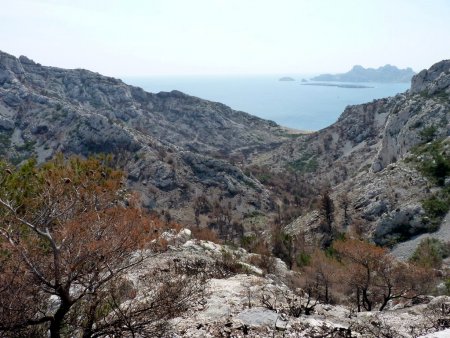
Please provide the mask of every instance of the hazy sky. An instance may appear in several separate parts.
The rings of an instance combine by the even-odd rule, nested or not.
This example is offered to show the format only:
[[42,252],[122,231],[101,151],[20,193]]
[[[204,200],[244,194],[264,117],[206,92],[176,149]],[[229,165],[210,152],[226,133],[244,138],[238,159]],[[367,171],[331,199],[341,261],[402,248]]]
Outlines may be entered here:
[[0,0],[0,50],[17,56],[25,55],[43,64],[69,68],[85,68],[112,76],[125,76],[171,74],[257,74],[270,73],[285,74],[333,72],[348,71],[354,64],[375,67],[389,63],[403,68],[409,66],[418,71],[450,56],[450,0],[219,0]]

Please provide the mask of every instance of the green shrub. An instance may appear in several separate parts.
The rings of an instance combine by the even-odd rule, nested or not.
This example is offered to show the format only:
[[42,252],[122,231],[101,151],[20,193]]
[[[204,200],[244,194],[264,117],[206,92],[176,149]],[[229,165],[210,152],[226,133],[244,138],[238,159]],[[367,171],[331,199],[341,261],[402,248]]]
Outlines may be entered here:
[[419,168],[423,175],[427,177],[436,184],[443,187],[446,178],[450,176],[450,156],[445,152],[444,145],[444,140],[437,140],[429,144],[420,145],[414,148],[412,152],[417,156],[425,157],[422,161],[415,160]]
[[440,268],[442,264],[442,260],[449,256],[449,246],[443,242],[437,239],[433,238],[424,238],[419,244],[417,248],[409,260],[413,263],[420,266],[430,268]]
[[288,163],[288,169],[291,169],[298,172],[312,172],[316,171],[318,167],[318,163],[314,155],[312,155],[308,153],[304,153],[301,157],[300,159]]
[[16,150],[19,151],[28,151],[28,152],[33,150],[36,143],[36,141],[26,141],[24,144],[19,146],[20,145],[15,146]]
[[427,232],[433,232],[438,230],[441,223],[450,207],[448,198],[444,199],[436,195],[428,199],[422,201],[422,206],[425,211],[425,215],[421,221],[426,225],[426,229],[423,229]]
[[425,175],[433,180],[438,186],[443,186],[447,177],[450,176],[450,158],[442,154],[432,153],[432,160],[425,162],[422,166],[422,171]]
[[257,176],[258,180],[263,184],[265,184],[269,183],[272,178],[272,175],[269,173],[262,173],[261,175]]
[[449,278],[443,283],[445,283],[446,293],[446,295],[450,296],[450,278]]
[[255,235],[251,235],[247,236],[244,235],[240,240],[240,246],[247,250],[252,247],[256,240],[256,236]]
[[309,265],[311,260],[311,255],[310,255],[305,252],[300,252],[296,257],[296,262],[297,266],[301,268]]
[[428,217],[432,219],[441,218],[445,216],[448,211],[450,206],[448,201],[439,197],[435,195],[430,198],[423,201],[422,205]]
[[240,273],[245,273],[249,271],[243,271],[243,269],[245,269],[242,264],[238,261],[237,257],[231,252],[225,249],[222,249],[221,253],[221,257],[216,263],[220,268],[224,270],[225,275],[231,274],[232,275]]
[[11,141],[12,131],[1,131],[0,129],[0,155],[5,155],[8,153],[8,149],[11,145]]
[[253,210],[255,211],[252,211],[248,213],[244,214],[244,219],[250,218],[254,218],[259,216],[263,216],[263,214],[257,210]]
[[433,125],[431,125],[431,126],[423,128],[420,132],[419,134],[421,138],[424,142],[430,142],[435,138],[437,130],[437,127]]
[[289,269],[292,269],[294,256],[293,255],[294,248],[293,245],[293,237],[290,235],[281,231],[277,231],[272,234],[272,254],[277,257],[284,261],[287,265]]

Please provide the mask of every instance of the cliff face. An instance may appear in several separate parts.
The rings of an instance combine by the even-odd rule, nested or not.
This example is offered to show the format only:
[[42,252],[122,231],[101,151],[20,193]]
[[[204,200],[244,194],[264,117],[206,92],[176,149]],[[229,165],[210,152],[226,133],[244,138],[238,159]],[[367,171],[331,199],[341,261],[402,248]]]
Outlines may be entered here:
[[235,158],[241,161],[258,151],[271,148],[283,141],[280,128],[275,123],[233,110],[223,104],[202,100],[176,91],[153,94],[126,84],[119,80],[81,69],[69,70],[43,66],[23,56],[19,58],[0,52],[0,153],[10,161],[17,163],[30,156],[36,156],[41,163],[58,152],[88,156],[100,153],[112,153],[118,165],[127,171],[129,184],[141,192],[148,207],[159,209],[176,209],[176,218],[192,222],[194,218],[192,207],[193,199],[203,194],[220,199],[222,203],[236,208],[236,217],[255,210],[266,210],[270,204],[268,194],[260,183],[244,175],[242,171],[228,162],[217,158]]
[[[287,167],[296,168],[291,164],[302,163],[315,163],[315,166],[301,166],[299,172],[308,177],[308,181],[319,190],[325,186],[331,186],[331,193],[335,205],[334,226],[344,229],[349,222],[357,221],[364,235],[382,244],[391,244],[423,231],[428,231],[427,215],[422,201],[437,194],[440,190],[430,178],[425,176],[420,169],[424,162],[434,161],[430,154],[417,155],[417,147],[426,147],[426,143],[435,144],[439,142],[441,155],[449,160],[448,143],[450,132],[450,60],[440,62],[416,75],[412,80],[412,88],[406,93],[360,105],[347,107],[336,123],[320,131],[285,144],[275,151],[260,157],[258,163],[272,166],[281,173]],[[322,220],[316,211],[299,218],[287,227],[292,231],[296,232],[319,228]],[[348,209],[344,211],[343,201],[349,201]]]

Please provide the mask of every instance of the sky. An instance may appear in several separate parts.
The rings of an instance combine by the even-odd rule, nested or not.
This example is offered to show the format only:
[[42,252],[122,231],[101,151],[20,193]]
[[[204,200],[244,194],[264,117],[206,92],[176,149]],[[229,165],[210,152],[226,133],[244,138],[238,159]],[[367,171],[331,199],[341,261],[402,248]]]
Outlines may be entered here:
[[437,61],[450,58],[450,0],[444,0],[60,0],[0,0],[0,50],[16,56],[25,55],[41,64],[67,68],[84,68],[112,76],[192,75],[305,74],[346,72],[356,63],[365,67],[378,67],[389,63],[402,68],[411,67],[416,71],[429,67]]

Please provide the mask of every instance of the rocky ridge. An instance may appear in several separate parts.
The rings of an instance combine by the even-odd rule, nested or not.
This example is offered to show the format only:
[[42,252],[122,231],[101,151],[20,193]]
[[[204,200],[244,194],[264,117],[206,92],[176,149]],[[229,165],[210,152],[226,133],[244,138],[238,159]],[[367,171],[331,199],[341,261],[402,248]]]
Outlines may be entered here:
[[234,207],[236,217],[252,210],[268,210],[270,203],[269,195],[261,184],[243,173],[238,167],[222,159],[243,161],[259,151],[272,148],[285,140],[283,129],[274,123],[232,109],[222,104],[199,99],[176,91],[154,94],[146,92],[140,88],[127,85],[120,80],[81,69],[70,70],[43,66],[23,56],[18,58],[0,51],[0,151],[2,156],[16,164],[31,156],[35,156],[40,163],[48,159],[58,152],[87,156],[102,153],[113,153],[115,164],[127,171],[129,185],[141,192],[145,205],[156,210],[171,209],[175,219],[193,222],[192,200],[203,194],[220,198],[222,203]]
[[[69,70],[42,66],[21,55],[18,59],[5,53],[0,53],[1,63],[0,83],[5,91],[2,96],[4,103],[12,108],[23,107],[23,100],[32,103],[69,105],[83,113],[88,114],[96,113],[93,127],[101,127],[102,122],[114,123],[137,130],[157,139],[164,143],[207,154],[237,152],[251,153],[253,149],[279,143],[284,139],[276,134],[283,130],[273,122],[264,120],[243,112],[237,112],[222,104],[204,100],[175,91],[155,94],[145,92],[140,88],[127,85],[120,80],[108,77],[82,69]],[[107,142],[96,144],[100,150],[108,147]],[[34,126],[43,133],[45,126]],[[53,114],[51,118],[58,119],[57,114]],[[80,152],[90,150],[79,148]],[[63,109],[57,105],[58,111]]]

